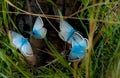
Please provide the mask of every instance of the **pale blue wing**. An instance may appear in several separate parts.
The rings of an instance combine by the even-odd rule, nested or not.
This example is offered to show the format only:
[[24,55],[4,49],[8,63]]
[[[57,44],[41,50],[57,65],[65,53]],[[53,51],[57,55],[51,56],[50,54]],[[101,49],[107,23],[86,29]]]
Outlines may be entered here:
[[84,57],[85,53],[81,46],[76,43],[77,42],[73,43],[73,42],[71,43],[75,45],[72,45],[71,51],[70,52],[68,56],[68,60],[71,61],[75,61],[80,60]]
[[33,30],[40,30],[43,26],[44,24],[41,17],[37,17],[35,22],[34,25]]
[[20,49],[23,43],[24,43],[24,39],[26,39],[21,35],[13,31],[10,32],[11,36],[11,42],[16,48]]
[[75,42],[76,43],[82,47],[84,48],[82,49],[87,49],[88,47],[88,40],[87,39],[82,37],[82,35],[81,35],[77,32],[76,31],[73,35],[72,40],[73,43],[72,44],[73,46]]
[[46,28],[42,28],[39,30],[34,30],[32,33],[33,36],[40,39],[45,38],[45,37],[47,33],[47,29]]
[[61,20],[60,23],[60,30],[63,31],[61,30],[65,31],[70,32],[68,31],[74,30],[72,26],[67,22],[63,20]]
[[41,38],[45,38],[47,33],[47,29],[45,28],[41,28],[40,33],[41,31]]
[[29,56],[34,54],[33,53],[31,46],[27,40],[26,40],[20,49],[21,53],[25,56]]
[[88,40],[85,38],[84,37],[82,41],[80,41],[76,40],[76,41],[84,50],[88,49]]
[[14,46],[21,51],[22,54],[26,56],[27,55],[32,55],[33,54],[31,46],[26,38],[25,38],[21,35],[13,31],[10,32],[11,36],[11,42],[13,45]]
[[72,46],[71,51],[68,57],[69,62],[70,61],[74,61],[82,59],[84,57],[85,53],[88,48],[88,40],[87,39],[82,37],[78,32],[75,32],[73,35],[72,42]]
[[47,29],[43,27],[44,24],[41,17],[37,17],[37,18],[34,25],[32,33],[33,36],[37,38],[41,38],[40,39],[45,37],[47,32]]
[[85,45],[82,45],[86,48],[84,49],[88,49],[88,39],[84,38],[84,42],[82,43]]
[[76,30],[74,29],[73,28],[70,24],[63,20],[61,20],[60,23],[60,31],[59,35],[62,40],[67,41],[68,41],[68,43],[72,41],[69,41],[71,38],[73,34]]
[[75,42],[79,43],[83,41],[84,40],[83,36],[78,33],[79,32],[74,32],[74,33],[71,39],[73,43],[74,42]]

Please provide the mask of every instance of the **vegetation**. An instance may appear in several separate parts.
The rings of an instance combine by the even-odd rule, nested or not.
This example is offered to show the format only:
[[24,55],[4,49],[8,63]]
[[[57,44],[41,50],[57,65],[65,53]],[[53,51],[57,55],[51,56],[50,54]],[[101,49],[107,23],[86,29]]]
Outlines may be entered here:
[[[94,0],[74,0],[73,6],[72,7],[72,11],[69,16],[65,15],[63,16],[65,20],[66,19],[73,20],[77,20],[78,23],[71,22],[72,27],[73,26],[77,26],[74,28],[78,28],[77,30],[82,27],[85,31],[83,32],[79,31],[83,34],[88,34],[84,36],[89,38],[89,48],[87,53],[83,60],[81,62],[77,62],[71,63],[66,60],[63,55],[60,54],[55,46],[50,42],[53,42],[46,39],[47,40],[45,40],[50,52],[54,56],[55,60],[52,64],[52,62],[48,65],[42,66],[36,67],[38,68],[32,67],[26,63],[22,54],[14,47],[10,44],[8,33],[7,33],[11,26],[17,31],[20,32],[18,27],[16,26],[15,21],[16,16],[20,14],[23,14],[35,16],[40,16],[43,18],[48,18],[48,20],[55,19],[53,20],[58,21],[60,18],[58,14],[58,16],[49,14],[42,14],[44,13],[38,14],[33,13],[23,10],[24,6],[24,0],[22,1],[18,0],[1,0],[0,3],[0,55],[0,78],[49,78],[72,78],[70,77],[77,78],[120,78],[120,1],[112,0],[98,0],[100,1]],[[56,11],[61,7],[51,0],[47,0],[47,1],[51,6],[56,8]],[[76,2],[80,2],[79,6]],[[51,23],[55,26],[54,22]],[[53,27],[52,25],[51,28]]]

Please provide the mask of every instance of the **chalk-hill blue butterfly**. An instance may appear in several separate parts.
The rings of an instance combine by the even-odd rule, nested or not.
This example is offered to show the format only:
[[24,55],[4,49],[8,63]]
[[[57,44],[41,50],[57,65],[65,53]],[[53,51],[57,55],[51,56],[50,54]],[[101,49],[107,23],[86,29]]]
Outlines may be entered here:
[[13,31],[9,31],[10,38],[11,40],[11,44],[18,49],[19,49],[24,56],[29,56],[33,55],[33,52],[30,44],[26,38],[25,38],[21,35]]
[[[86,51],[87,51],[88,47],[88,40],[85,38],[81,39],[76,37],[76,39],[75,37],[72,41],[72,47],[70,52],[68,56],[68,60],[71,61],[81,60],[84,56]],[[78,36],[79,38],[79,35]]]
[[31,35],[37,38],[41,39],[45,37],[47,32],[47,29],[43,27],[44,25],[44,24],[41,17],[37,17],[33,27],[33,29],[30,33]]
[[73,45],[72,46],[72,47],[70,52],[68,56],[68,60],[71,61],[75,61],[81,59],[83,57],[84,57],[85,54],[85,50],[89,49],[88,48],[88,41],[85,37],[84,39],[83,36],[79,34],[79,32],[74,29],[70,24],[63,20],[61,20],[60,23],[60,31],[59,35],[61,39]]

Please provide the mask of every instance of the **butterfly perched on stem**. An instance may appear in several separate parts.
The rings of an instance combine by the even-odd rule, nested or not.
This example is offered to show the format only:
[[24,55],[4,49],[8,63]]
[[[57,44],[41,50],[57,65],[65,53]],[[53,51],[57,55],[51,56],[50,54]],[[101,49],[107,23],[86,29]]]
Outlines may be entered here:
[[29,33],[36,38],[43,39],[41,38],[45,38],[47,31],[47,29],[43,27],[44,25],[44,24],[41,17],[37,17],[33,27],[33,30]]
[[85,52],[88,48],[88,41],[85,37],[84,39],[83,36],[79,34],[79,32],[73,28],[70,24],[63,20],[61,20],[60,23],[60,29],[59,36],[62,40],[67,42],[71,44],[72,45],[71,50],[68,56],[68,60],[70,61],[74,61],[79,60],[84,57],[85,53]]
[[21,35],[13,31],[9,31],[9,35],[11,43],[13,46],[20,50],[20,51],[25,57],[28,62],[32,65],[34,65],[36,61],[36,59],[34,55],[30,44],[26,38],[25,38]]

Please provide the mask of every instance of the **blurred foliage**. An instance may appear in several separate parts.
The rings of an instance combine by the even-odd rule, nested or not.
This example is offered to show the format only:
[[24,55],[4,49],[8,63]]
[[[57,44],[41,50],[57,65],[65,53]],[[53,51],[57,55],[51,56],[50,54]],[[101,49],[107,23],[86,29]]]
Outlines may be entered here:
[[[119,1],[113,0],[107,0],[105,1],[101,0],[97,1],[95,0],[91,1],[87,0],[75,0],[76,2],[76,6],[72,7],[72,8],[74,12],[71,12],[71,14],[77,13],[73,16],[77,18],[78,23],[71,22],[73,26],[76,26],[81,27],[82,26],[87,34],[88,37],[89,35],[89,25],[89,20],[93,20],[95,24],[95,30],[93,42],[94,43],[91,55],[90,64],[90,74],[89,78],[119,78],[120,76],[120,27],[120,22],[119,24],[120,18],[120,10]],[[50,77],[51,78],[68,78],[72,77],[77,78],[85,78],[86,76],[86,59],[79,63],[75,62],[76,63],[70,63],[66,61],[64,57],[60,54],[58,52],[54,46],[50,42],[52,41],[49,41],[46,43],[52,54],[56,57],[57,61],[47,66],[43,66],[35,68],[30,66],[25,62],[24,58],[17,49],[13,47],[10,43],[9,38],[7,33],[11,25],[12,26],[17,30],[17,29],[14,18],[21,12],[19,9],[14,8],[5,1],[9,1],[7,0],[3,0],[1,1],[0,2],[0,49],[0,78],[19,78],[23,77],[30,78],[42,77],[46,78]],[[10,0],[13,4],[17,6],[18,8],[23,9],[25,5],[25,1],[21,0]],[[94,13],[94,17],[92,19],[91,16],[92,13]],[[14,13],[8,13],[10,12],[16,12]],[[54,8],[55,6],[51,4]],[[80,4],[78,6],[77,2],[78,3]],[[78,8],[77,10],[74,8]],[[60,7],[59,4],[58,7]],[[51,1],[53,0],[48,0]],[[69,18],[70,19],[73,17]],[[73,18],[72,21],[74,20]]]

